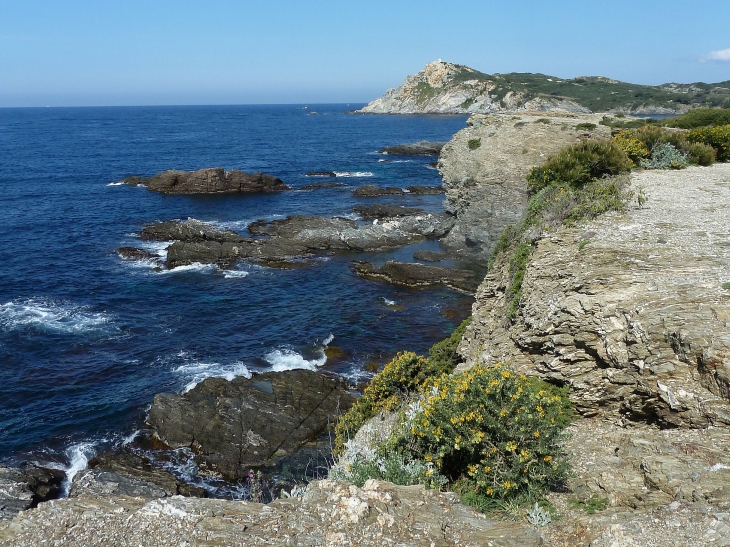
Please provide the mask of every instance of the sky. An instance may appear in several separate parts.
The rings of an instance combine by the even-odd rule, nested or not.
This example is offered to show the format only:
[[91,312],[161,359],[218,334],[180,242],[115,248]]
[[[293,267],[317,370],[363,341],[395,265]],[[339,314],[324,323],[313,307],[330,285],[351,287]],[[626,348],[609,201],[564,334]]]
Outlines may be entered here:
[[486,73],[538,72],[563,78],[598,75],[640,84],[730,81],[730,0],[610,1],[606,2],[546,0],[513,2],[482,0],[357,1],[299,0],[176,0],[0,0],[0,106],[59,106],[369,102],[436,59],[463,64]]

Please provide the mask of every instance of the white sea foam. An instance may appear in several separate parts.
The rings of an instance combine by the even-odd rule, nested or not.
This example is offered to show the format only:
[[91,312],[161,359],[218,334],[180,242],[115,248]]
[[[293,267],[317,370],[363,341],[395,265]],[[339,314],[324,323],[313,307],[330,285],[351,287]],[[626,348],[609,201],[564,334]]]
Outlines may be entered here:
[[383,159],[379,159],[378,162],[398,163],[411,163],[415,160],[395,160]]
[[271,364],[270,370],[276,372],[298,369],[302,369],[315,370],[326,363],[327,359],[324,349],[334,340],[334,335],[330,333],[322,343],[322,346],[318,348],[317,352],[319,356],[313,359],[307,359],[297,352],[287,348],[277,349],[265,355],[264,359]]
[[138,429],[128,435],[123,437],[121,441],[121,446],[125,446],[132,442],[137,436],[140,432],[140,430]]
[[390,300],[384,297],[383,298],[384,303],[388,306],[395,306],[396,304],[396,302],[394,300]]
[[374,173],[368,171],[364,171],[348,172],[335,171],[335,175],[338,177],[373,177]]
[[241,278],[247,277],[250,273],[248,271],[240,270],[223,270],[223,276],[228,279]]
[[188,273],[193,272],[206,273],[214,271],[218,269],[217,264],[204,264],[197,262],[195,262],[189,265],[185,265],[176,267],[170,270],[162,270],[159,272],[165,274],[178,273]]
[[285,217],[283,214],[272,214],[265,216],[246,219],[225,221],[211,220],[202,221],[223,230],[246,231],[248,227],[248,225],[258,220],[264,220],[268,222]]
[[119,182],[113,182],[106,185],[108,186],[118,186],[125,185],[125,182],[121,181],[117,181]]
[[425,165],[426,168],[432,170],[437,170],[437,167],[429,165]]
[[248,378],[252,376],[251,372],[246,365],[239,361],[231,364],[225,365],[215,362],[203,362],[195,361],[178,367],[172,371],[185,377],[188,381],[183,390],[184,394],[192,389],[200,382],[207,378],[213,377],[231,380],[236,377],[242,376]]
[[103,313],[92,313],[87,306],[80,306],[67,303],[60,303],[45,299],[31,298],[32,299],[10,301],[0,306],[0,328],[8,331],[21,328],[33,327],[48,331],[66,333],[79,333],[102,329],[109,324],[111,320],[109,316]]
[[64,469],[66,476],[62,484],[62,488],[61,497],[67,497],[75,476],[79,472],[87,468],[89,458],[95,456],[94,443],[90,442],[84,442],[70,446],[65,452],[69,462],[68,466]]

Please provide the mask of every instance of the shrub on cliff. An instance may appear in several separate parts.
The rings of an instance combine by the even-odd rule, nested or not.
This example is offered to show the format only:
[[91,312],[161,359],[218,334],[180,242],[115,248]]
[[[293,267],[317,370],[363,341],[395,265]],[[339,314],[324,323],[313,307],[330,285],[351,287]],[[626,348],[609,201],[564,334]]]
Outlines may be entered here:
[[682,115],[676,117],[663,120],[665,125],[672,127],[687,129],[693,129],[703,127],[709,127],[730,124],[730,108],[717,109],[715,108],[696,108]]
[[450,373],[460,361],[456,349],[471,318],[466,318],[448,338],[433,345],[430,349],[428,358],[409,352],[398,353],[371,381],[365,389],[363,394],[339,420],[335,428],[335,454],[341,454],[347,440],[353,437],[364,423],[379,412],[395,410],[424,384],[427,379]]
[[568,464],[561,451],[564,428],[569,424],[572,412],[566,389],[556,388],[538,379],[519,376],[508,366],[498,364],[491,367],[480,365],[455,376],[444,376],[426,383],[425,393],[418,403],[417,411],[408,419],[393,446],[411,458],[434,464],[434,473],[446,477],[462,495],[466,503],[485,509],[500,501],[515,500],[522,502],[538,500],[551,486],[564,480],[567,476]]
[[557,153],[548,157],[547,161],[541,166],[532,168],[527,177],[528,187],[533,194],[553,184],[564,183],[574,187],[579,188],[592,180],[608,175],[616,175],[620,173],[630,171],[633,165],[625,151],[613,141],[603,141],[587,140],[563,149]]

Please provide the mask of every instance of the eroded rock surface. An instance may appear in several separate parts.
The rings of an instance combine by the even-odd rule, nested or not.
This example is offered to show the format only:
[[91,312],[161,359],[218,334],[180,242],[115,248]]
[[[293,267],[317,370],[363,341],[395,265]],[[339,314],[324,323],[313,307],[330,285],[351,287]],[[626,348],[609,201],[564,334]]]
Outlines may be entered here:
[[0,521],[12,519],[15,515],[42,502],[52,499],[60,495],[62,483],[65,477],[64,471],[44,468],[33,465],[27,465],[20,469],[0,467]]
[[374,205],[362,205],[353,207],[353,212],[357,213],[365,220],[383,219],[391,217],[397,217],[419,215],[427,213],[422,209],[382,204],[378,204]]
[[9,524],[0,524],[0,546],[35,547],[39,545],[134,547],[141,545],[152,547],[175,545],[204,546],[308,546],[377,547],[395,545],[412,547],[453,546],[531,547],[541,545],[540,535],[530,527],[521,523],[491,520],[458,503],[454,494],[436,492],[419,486],[403,487],[371,480],[361,488],[328,481],[311,482],[302,499],[283,499],[265,505],[236,501],[175,497],[150,501],[143,498],[115,497],[68,499],[54,501],[22,514]]
[[208,378],[183,395],[164,393],[156,395],[149,413],[148,422],[158,437],[166,444],[174,448],[190,447],[206,461],[208,466],[225,477],[234,480],[245,476],[251,466],[271,465],[295,451],[306,442],[315,440],[334,424],[335,417],[349,408],[354,399],[339,380],[308,370],[262,373],[251,378],[237,377],[230,381],[219,378]]
[[[468,127],[458,132],[442,150],[438,164],[446,192],[445,209],[456,216],[457,223],[441,244],[448,250],[467,260],[485,262],[505,227],[520,220],[528,201],[526,176],[531,168],[544,162],[549,155],[584,138],[610,138],[610,129],[598,124],[602,116],[535,112],[518,115],[473,115],[467,122]],[[594,130],[576,129],[579,123],[592,123],[596,126]]]
[[289,189],[280,179],[265,173],[255,173],[251,174],[236,170],[226,171],[222,168],[208,168],[191,172],[172,170],[165,171],[148,178],[135,176],[125,178],[122,182],[132,185],[142,185],[151,190],[171,194],[198,194],[276,192]]
[[693,167],[680,171],[647,171],[633,174],[632,184],[635,189],[643,188],[649,199],[644,208],[636,208],[623,215],[609,213],[579,228],[563,228],[539,241],[526,273],[522,297],[515,325],[505,325],[506,290],[509,279],[509,265],[504,261],[496,266],[478,289],[471,323],[459,349],[469,365],[478,362],[508,361],[521,371],[571,386],[571,396],[582,414],[654,422],[669,427],[704,427],[710,425],[730,425],[730,292],[722,286],[730,280],[730,163],[706,167]]

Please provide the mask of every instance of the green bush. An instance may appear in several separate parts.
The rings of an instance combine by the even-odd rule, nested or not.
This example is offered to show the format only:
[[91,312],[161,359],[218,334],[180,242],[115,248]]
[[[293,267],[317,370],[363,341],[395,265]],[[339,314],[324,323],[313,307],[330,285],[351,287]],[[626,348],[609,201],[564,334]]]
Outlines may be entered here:
[[475,505],[485,505],[500,500],[533,501],[542,496],[551,486],[564,480],[567,475],[568,465],[561,451],[560,444],[564,437],[563,430],[570,422],[572,412],[566,389],[558,389],[540,380],[517,375],[507,366],[498,364],[492,367],[478,365],[463,373],[451,377],[445,375],[428,383],[419,410],[405,427],[397,443],[402,452],[434,465],[437,473],[448,478],[462,494],[466,502]]
[[687,152],[690,163],[702,166],[708,166],[714,164],[716,160],[717,152],[712,146],[702,143],[689,143],[686,147],[682,148]]
[[506,318],[511,321],[516,317],[517,308],[518,308],[522,293],[522,285],[531,253],[533,248],[529,243],[521,242],[517,246],[510,260],[510,285],[508,291],[508,296],[510,300],[509,306],[507,310]]
[[481,145],[481,140],[480,138],[476,138],[474,139],[469,139],[468,142],[468,147],[471,151],[472,150],[478,149]]
[[528,187],[533,194],[552,184],[565,183],[575,187],[580,187],[592,180],[607,175],[614,175],[631,170],[633,164],[622,148],[612,141],[603,141],[587,140],[563,149],[557,153],[548,157],[547,161],[542,166],[533,168],[527,176]]
[[730,124],[730,108],[716,109],[718,108],[696,108],[682,115],[672,118],[664,120],[665,125],[678,128],[689,129]]
[[717,152],[717,161],[730,161],[730,124],[710,128],[703,128],[690,131],[685,135],[688,141],[694,143],[700,143],[712,146]]
[[457,327],[449,337],[433,345],[429,350],[429,354],[428,359],[431,370],[436,370],[438,374],[445,373],[451,373],[461,360],[457,352],[458,345],[459,345],[467,327],[471,321],[471,317],[468,317]]
[[596,129],[597,125],[592,123],[587,122],[578,123],[575,127],[576,130],[586,130],[591,131],[595,129]]
[[359,487],[363,486],[368,479],[374,479],[386,481],[399,485],[408,485],[422,484],[429,488],[439,489],[447,483],[447,479],[435,471],[433,463],[424,463],[423,461],[411,459],[401,454],[392,451],[385,454],[379,454],[374,449],[365,453],[350,451],[346,449],[339,461],[329,470],[328,479],[352,483]]

